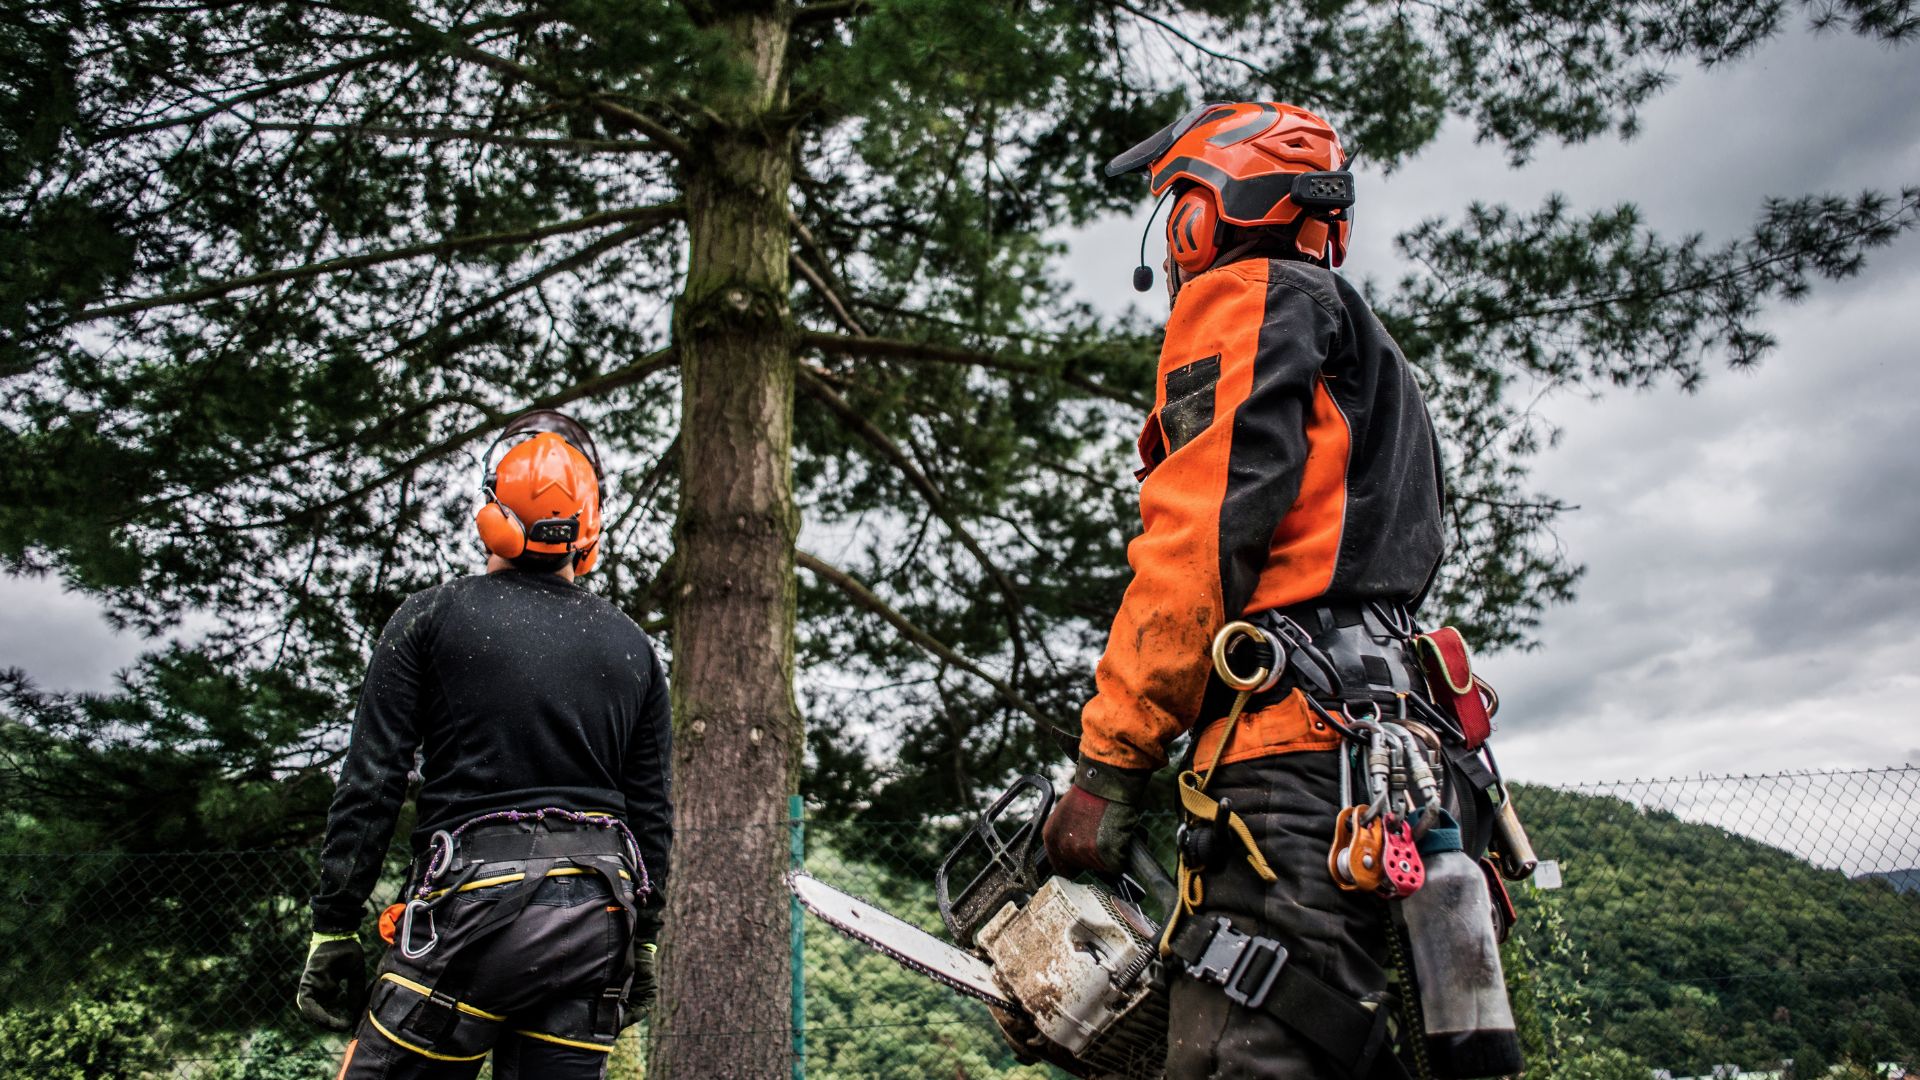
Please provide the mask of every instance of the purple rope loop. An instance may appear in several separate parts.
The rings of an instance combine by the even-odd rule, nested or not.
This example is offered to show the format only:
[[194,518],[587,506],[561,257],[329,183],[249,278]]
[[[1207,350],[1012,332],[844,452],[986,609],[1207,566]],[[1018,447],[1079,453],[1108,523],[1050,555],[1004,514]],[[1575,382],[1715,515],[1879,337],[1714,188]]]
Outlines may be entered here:
[[427,899],[439,876],[450,866],[459,837],[470,828],[493,822],[518,823],[524,821],[543,822],[549,815],[578,825],[617,829],[625,841],[630,859],[637,874],[636,900],[645,900],[652,892],[649,872],[639,853],[637,842],[627,824],[619,818],[603,814],[589,814],[556,807],[544,807],[532,811],[512,810],[492,812],[466,821],[449,833],[443,830],[434,834],[432,852],[428,865],[415,892],[416,899]]

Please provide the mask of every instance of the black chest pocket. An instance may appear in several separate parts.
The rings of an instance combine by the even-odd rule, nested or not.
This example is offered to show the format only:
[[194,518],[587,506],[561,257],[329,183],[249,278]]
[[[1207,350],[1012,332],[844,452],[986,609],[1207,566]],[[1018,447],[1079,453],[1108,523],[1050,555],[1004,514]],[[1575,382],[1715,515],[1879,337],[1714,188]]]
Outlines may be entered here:
[[1183,366],[1168,373],[1165,378],[1165,404],[1159,413],[1170,453],[1179,450],[1211,425],[1214,417],[1215,388],[1220,374],[1221,357],[1217,354]]

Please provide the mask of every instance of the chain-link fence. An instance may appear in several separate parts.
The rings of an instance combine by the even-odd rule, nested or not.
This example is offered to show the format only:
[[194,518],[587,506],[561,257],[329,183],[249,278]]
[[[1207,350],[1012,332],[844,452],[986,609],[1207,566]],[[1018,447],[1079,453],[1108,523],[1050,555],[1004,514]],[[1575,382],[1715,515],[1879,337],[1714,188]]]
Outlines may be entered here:
[[[1920,1043],[1920,767],[1516,788],[1516,802],[1560,889],[1515,888],[1522,923],[1507,947],[1509,980],[1533,1075],[1573,1077],[1703,1076],[1747,1071],[1801,1077],[1914,1063]],[[317,1037],[294,1014],[291,998],[306,935],[305,900],[316,878],[311,852],[0,855],[0,1077],[180,1077],[259,1080],[329,1076],[340,1040]],[[1060,1074],[1015,1062],[983,1007],[806,919],[794,943],[805,985],[795,1073],[812,1079],[1048,1077]],[[810,821],[777,826],[805,837],[800,863],[814,875],[937,931],[931,878],[954,832],[938,824]],[[646,1025],[623,1036],[612,1075],[641,1077]]]

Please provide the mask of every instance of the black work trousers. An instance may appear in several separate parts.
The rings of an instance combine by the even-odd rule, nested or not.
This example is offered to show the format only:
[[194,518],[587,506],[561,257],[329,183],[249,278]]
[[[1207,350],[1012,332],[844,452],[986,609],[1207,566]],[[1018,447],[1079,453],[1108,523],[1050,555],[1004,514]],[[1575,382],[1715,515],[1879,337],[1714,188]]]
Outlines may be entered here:
[[[591,875],[546,877],[513,922],[475,942],[462,939],[511,885],[477,889],[452,895],[435,915],[436,944],[426,958],[409,959],[397,948],[388,949],[370,996],[370,1005],[340,1070],[340,1080],[471,1080],[491,1051],[495,1080],[597,1080],[605,1076],[613,1042],[595,1009],[605,1009],[604,994],[629,978],[629,933],[620,903],[601,878]],[[421,1006],[430,988],[458,1004]],[[416,948],[429,937],[424,926],[415,928]]]
[[[1204,900],[1193,918],[1225,917],[1241,932],[1277,939],[1289,951],[1288,964],[1301,966],[1333,988],[1357,999],[1384,994],[1389,984],[1385,958],[1389,922],[1385,901],[1375,895],[1341,891],[1330,877],[1327,860],[1340,798],[1338,751],[1304,751],[1221,765],[1205,791],[1214,799],[1227,798],[1244,819],[1278,880],[1270,885],[1254,874],[1238,841],[1230,841],[1224,868],[1203,875]],[[1204,984],[1182,973],[1171,984],[1167,1080],[1251,1080],[1345,1080],[1346,1072],[1275,1017],[1234,1004],[1218,986]]]

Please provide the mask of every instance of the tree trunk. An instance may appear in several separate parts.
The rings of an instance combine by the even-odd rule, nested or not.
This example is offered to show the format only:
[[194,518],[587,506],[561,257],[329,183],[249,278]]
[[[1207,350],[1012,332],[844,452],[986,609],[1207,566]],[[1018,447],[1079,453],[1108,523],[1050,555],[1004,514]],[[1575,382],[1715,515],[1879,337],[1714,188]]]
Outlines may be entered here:
[[710,129],[695,134],[682,176],[690,235],[689,265],[675,325],[683,387],[676,589],[672,629],[676,838],[668,897],[661,1001],[654,1017],[650,1080],[735,1077],[763,1080],[787,1075],[791,1066],[789,908],[781,878],[788,859],[787,798],[797,784],[803,735],[793,696],[796,507],[792,496],[791,447],[797,336],[789,306],[789,187],[792,133],[784,116],[788,25],[777,5],[708,5],[695,7],[732,48],[741,77],[717,92]]

